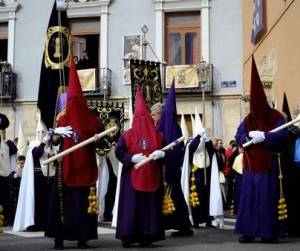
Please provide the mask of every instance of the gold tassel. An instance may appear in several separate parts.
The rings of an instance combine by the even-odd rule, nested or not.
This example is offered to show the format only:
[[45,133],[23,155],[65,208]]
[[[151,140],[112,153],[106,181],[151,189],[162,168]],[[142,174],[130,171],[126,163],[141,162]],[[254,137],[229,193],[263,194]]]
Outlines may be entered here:
[[197,192],[196,189],[196,185],[195,180],[196,182],[195,173],[198,168],[195,166],[193,166],[192,169],[191,183],[190,192],[190,205],[191,207],[195,207],[199,205],[200,205],[199,197]]
[[169,185],[165,182],[164,183],[164,190],[163,207],[163,215],[169,215],[173,214],[173,213],[176,209],[173,201],[171,197],[172,187],[173,186]]
[[0,234],[3,233],[4,229],[3,230],[4,224],[4,218],[3,211],[3,207],[4,206],[0,205]]
[[280,191],[280,196],[278,206],[278,220],[283,221],[287,219],[288,217],[287,205],[284,197],[283,188],[283,176],[281,166],[281,162],[280,153],[278,153],[278,160],[279,170],[279,174],[278,179],[279,177]]
[[230,216],[234,216],[234,200],[231,200],[230,209],[230,211],[229,209]]
[[88,213],[89,214],[93,215],[97,215],[99,213],[98,208],[98,199],[96,195],[96,187],[92,187],[94,186],[90,187],[90,193],[88,197],[89,202]]

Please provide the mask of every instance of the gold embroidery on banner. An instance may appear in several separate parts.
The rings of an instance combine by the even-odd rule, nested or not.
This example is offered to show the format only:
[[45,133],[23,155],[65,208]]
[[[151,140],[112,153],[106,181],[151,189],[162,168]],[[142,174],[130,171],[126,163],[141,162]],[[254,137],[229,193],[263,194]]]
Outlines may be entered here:
[[52,67],[50,68],[54,70],[57,69],[62,69],[65,67],[69,67],[71,54],[71,36],[69,28],[61,26],[54,26],[48,28],[46,41],[45,48],[45,57],[44,61],[46,68]]

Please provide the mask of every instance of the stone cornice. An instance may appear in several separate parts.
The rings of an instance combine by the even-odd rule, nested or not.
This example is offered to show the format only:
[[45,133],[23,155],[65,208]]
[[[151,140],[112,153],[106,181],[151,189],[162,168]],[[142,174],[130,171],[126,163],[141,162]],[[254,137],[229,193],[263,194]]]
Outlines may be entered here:
[[16,15],[15,14],[21,5],[16,1],[14,0],[0,0],[0,21],[7,21],[11,19],[15,19],[16,17]]
[[203,8],[209,8],[209,4],[210,0],[153,0],[155,4],[155,9],[157,10],[172,11],[176,11],[195,10],[199,10]]
[[80,2],[76,1],[70,1],[69,0],[67,9],[68,15],[68,17],[72,18],[83,17],[94,17],[101,16],[101,14],[108,14],[108,8],[111,2],[111,0],[95,0],[93,1]]

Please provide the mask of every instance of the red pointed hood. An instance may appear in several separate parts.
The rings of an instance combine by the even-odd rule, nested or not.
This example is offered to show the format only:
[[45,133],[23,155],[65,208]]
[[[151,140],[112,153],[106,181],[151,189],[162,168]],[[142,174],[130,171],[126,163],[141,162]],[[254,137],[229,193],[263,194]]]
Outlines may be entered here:
[[[254,58],[252,56],[251,82],[250,91],[250,112],[245,119],[245,125],[248,131],[248,132],[256,130],[267,132],[275,128],[277,121],[282,117],[281,113],[276,110],[271,108],[268,103],[264,90],[263,85],[260,79]],[[261,172],[268,171],[271,167],[273,156],[271,151],[265,147],[263,143],[261,144],[256,144],[246,148],[244,154],[244,166],[249,169],[253,171]]]
[[[63,144],[63,149],[65,150],[91,137],[96,133],[100,131],[101,123],[99,119],[89,110],[84,96],[83,95],[76,68],[72,60],[69,75],[69,81],[67,95],[66,113],[58,122],[59,126],[72,126],[74,133],[73,137],[64,139]],[[90,144],[73,152],[63,157],[63,178],[65,183],[71,187],[92,185],[96,183],[98,175],[98,171],[95,154],[94,146]]]
[[[135,105],[135,109],[134,116],[132,124],[132,128],[124,133],[124,137],[128,151],[132,154],[142,153],[145,155],[149,155],[155,150],[162,148],[162,134],[157,130],[151,117],[141,92],[141,88],[138,88],[136,94]],[[138,190],[147,192],[154,191],[159,187],[161,180],[161,171],[159,165],[154,161],[152,161],[137,170],[133,168],[132,171],[132,183],[134,188]]]

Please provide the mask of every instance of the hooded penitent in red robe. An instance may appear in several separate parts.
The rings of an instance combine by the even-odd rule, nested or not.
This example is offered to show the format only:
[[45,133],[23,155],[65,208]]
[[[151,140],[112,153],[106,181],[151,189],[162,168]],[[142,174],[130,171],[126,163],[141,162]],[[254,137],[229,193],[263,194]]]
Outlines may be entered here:
[[[63,139],[63,149],[65,150],[93,136],[100,131],[101,123],[99,119],[88,109],[86,101],[83,95],[78,76],[74,63],[71,60],[68,89],[67,94],[66,113],[58,122],[59,126],[71,126],[74,132],[73,137]],[[71,187],[88,186],[96,183],[98,176],[98,170],[95,153],[94,146],[90,144],[79,149],[63,157],[62,163],[63,167],[63,177],[64,183]]]
[[[277,121],[283,116],[276,110],[271,108],[268,103],[267,100],[262,83],[259,76],[254,58],[252,58],[251,82],[250,91],[250,112],[245,119],[245,124],[248,132],[256,130],[267,132],[275,128]],[[273,156],[272,152],[264,146],[264,142],[259,144],[254,144],[246,148],[244,154],[244,166],[252,171],[257,172],[264,172],[270,170],[272,163]]]
[[[132,124],[132,128],[127,131],[123,134],[126,144],[127,149],[131,154],[135,154],[142,153],[146,156],[150,154],[154,151],[161,148],[163,139],[162,134],[156,129],[153,121],[148,110],[141,92],[139,87],[136,94],[134,116]],[[158,189],[160,185],[162,180],[160,166],[156,161],[151,161],[138,169],[132,168],[131,175],[132,184],[135,189],[139,191],[148,192],[152,192]]]

